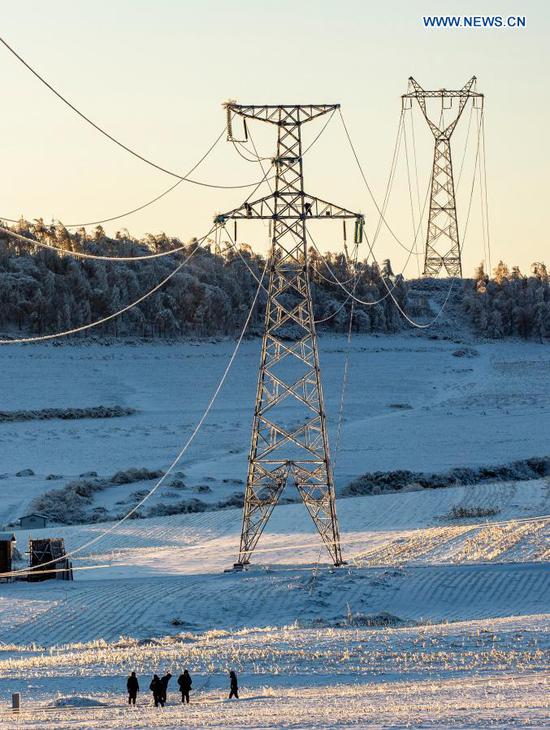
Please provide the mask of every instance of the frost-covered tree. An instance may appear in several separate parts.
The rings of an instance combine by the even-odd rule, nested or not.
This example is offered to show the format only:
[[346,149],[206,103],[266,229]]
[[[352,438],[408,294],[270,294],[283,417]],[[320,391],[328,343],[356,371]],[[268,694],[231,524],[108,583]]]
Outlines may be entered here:
[[[190,335],[208,336],[234,333],[242,325],[257,289],[257,280],[266,262],[248,246],[241,243],[238,251],[226,244],[198,247],[197,238],[185,245],[164,233],[134,239],[125,228],[109,238],[100,225],[88,232],[83,228],[71,233],[63,225],[21,219],[14,227],[17,232],[61,249],[102,255],[127,256],[184,248],[172,256],[135,262],[110,262],[79,259],[23,243],[6,235],[0,238],[0,328],[33,334],[44,334],[75,328],[108,316],[133,301],[155,286],[196,249],[186,265],[160,290],[124,314],[91,331],[103,335],[153,337],[172,337]],[[368,307],[355,302],[352,326],[356,331],[397,331],[404,322],[387,292],[384,278],[402,308],[406,306],[407,286],[403,279],[393,275],[389,261],[385,262],[381,273],[376,264],[359,262],[356,269],[342,253],[321,255],[312,249],[307,256],[316,318],[320,329],[348,330],[352,300],[345,288],[360,299],[377,304]],[[266,298],[262,290],[251,324],[251,332],[259,332]],[[328,270],[329,265],[344,287],[334,281]]]

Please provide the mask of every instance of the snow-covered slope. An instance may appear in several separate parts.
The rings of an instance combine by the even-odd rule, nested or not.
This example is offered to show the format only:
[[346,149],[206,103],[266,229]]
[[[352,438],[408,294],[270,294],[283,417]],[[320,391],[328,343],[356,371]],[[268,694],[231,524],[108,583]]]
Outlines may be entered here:
[[[21,728],[253,727],[300,728],[409,726],[420,727],[547,726],[548,610],[550,603],[550,478],[540,478],[338,499],[338,511],[347,566],[332,569],[303,504],[278,505],[246,573],[224,573],[237,555],[242,511],[231,509],[114,522],[50,527],[32,534],[63,536],[70,551],[105,533],[99,541],[74,555],[75,582],[0,583],[0,699],[5,705],[12,691],[23,691],[23,712],[16,721]],[[476,355],[469,344],[413,337],[355,339],[350,354],[350,379],[340,449],[334,448],[338,489],[365,471],[405,469],[435,471],[547,455],[550,432],[550,355],[539,345],[512,342],[475,345]],[[130,467],[165,468],[198,419],[225,365],[229,343],[199,345],[32,348],[0,351],[3,366],[13,385],[5,392],[6,411],[115,405],[139,409],[136,415],[102,420],[0,422],[2,468],[0,521],[9,522],[26,510],[35,496],[93,469],[104,479]],[[243,487],[259,343],[248,342],[204,430],[178,469],[180,484],[161,489],[150,502],[168,506],[183,497],[218,503]],[[172,696],[164,714],[150,707],[143,691],[137,714],[124,708],[125,674],[135,668],[145,690],[152,672],[177,671],[188,665],[194,677],[193,705],[183,711]],[[329,413],[337,414],[345,340],[324,337],[322,358]],[[109,482],[89,506],[124,512],[136,491],[149,489],[155,480],[124,484]],[[233,706],[224,699],[227,668],[239,671],[244,702]],[[23,551],[30,533],[17,530],[18,545]],[[0,707],[0,723],[14,719]],[[24,468],[33,468],[35,475],[14,476]],[[459,520],[457,514],[487,514]]]
[[[539,344],[508,341],[473,345],[446,340],[412,336],[354,336],[349,353],[349,377],[340,442],[335,444],[346,344],[345,337],[320,337],[321,357],[337,489],[366,471],[405,469],[440,472],[452,467],[507,463],[515,459],[547,455],[550,441],[550,351]],[[96,471],[102,479],[131,467],[166,468],[199,419],[228,360],[233,343],[228,342],[163,345],[99,345],[17,347],[0,349],[0,368],[9,387],[2,392],[3,411],[114,405],[138,409],[135,415],[110,419],[48,420],[0,423],[0,525],[13,521],[26,512],[36,495],[61,486],[87,472]],[[177,470],[185,474],[176,488],[168,481],[144,508],[194,499],[213,504],[242,492],[250,434],[260,344],[255,340],[244,342],[228,380],[207,421]],[[123,513],[135,503],[135,494],[148,489],[153,482],[112,486],[96,494],[90,509],[105,508],[111,516]],[[25,468],[34,470],[33,476],[14,476]]]
[[[56,644],[99,639],[113,640],[125,634],[140,638],[171,632],[173,619],[195,630],[254,626],[284,625],[297,619],[339,622],[350,611],[364,613],[387,611],[404,620],[438,621],[538,613],[550,605],[550,573],[547,568],[550,530],[550,482],[543,480],[529,483],[413,492],[341,500],[339,506],[344,552],[350,567],[332,571],[305,508],[297,503],[276,508],[268,529],[255,554],[254,567],[246,574],[223,573],[236,555],[240,530],[240,509],[130,521],[74,557],[76,582],[18,583],[3,586],[1,599],[0,638],[3,642]],[[109,523],[57,529],[71,551],[109,528]],[[449,520],[446,516],[454,505],[490,505],[499,515],[488,520]],[[19,532],[23,545],[28,533]]]

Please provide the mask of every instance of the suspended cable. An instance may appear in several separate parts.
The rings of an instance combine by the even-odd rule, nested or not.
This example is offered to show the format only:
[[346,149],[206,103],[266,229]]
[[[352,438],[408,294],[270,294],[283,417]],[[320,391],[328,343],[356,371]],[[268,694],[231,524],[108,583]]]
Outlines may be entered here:
[[[186,452],[200,430],[211,410],[223,386],[235,359],[253,314],[261,288],[260,284],[257,289],[245,321],[233,351],[220,380],[213,393],[201,417],[190,435],[166,471],[144,497],[121,518],[101,533],[77,548],[64,554],[62,558],[69,558],[81,552],[85,549],[98,542],[108,535],[112,533],[134,514],[159,488],[174,469]],[[11,577],[23,573],[28,573],[29,569],[24,569],[0,574],[0,577]],[[56,564],[56,559],[42,564],[41,568]],[[261,277],[262,283],[267,269],[267,261]]]
[[[308,235],[314,248],[320,256],[325,266],[328,270],[332,277],[332,281],[323,275],[317,269],[317,273],[328,283],[340,285],[349,281],[341,282],[337,277],[308,231]],[[413,248],[410,249],[404,265],[400,273],[402,277],[407,267],[414,249],[421,227],[422,219],[423,219],[429,196],[430,188],[430,181],[427,188],[422,212],[415,235],[413,243]],[[361,302],[367,306],[373,306],[381,303],[389,296],[390,292],[386,291],[384,295],[377,299],[370,302]],[[375,233],[375,237],[372,244],[366,238],[369,249],[369,255],[372,254],[374,262],[379,266],[373,253],[375,238],[380,229],[379,227]],[[329,317],[319,322],[328,320],[337,314],[349,300],[353,296],[348,292],[348,297],[342,305],[342,307]],[[355,276],[360,277],[360,270],[358,269]],[[393,290],[396,285],[391,286]]]
[[341,110],[339,109],[340,118],[342,122],[343,128],[362,178],[369,194],[382,221],[394,239],[403,249],[412,254],[420,255],[410,250],[397,236],[387,221],[383,212],[376,200],[367,179],[353,143]]
[[214,228],[212,228],[207,234],[197,241],[196,245],[188,256],[160,282],[137,299],[124,307],[113,313],[91,323],[86,324],[63,331],[45,335],[12,339],[0,339],[0,345],[40,342],[72,335],[101,325],[127,312],[148,298],[167,284],[187,263],[199,248],[201,243],[209,236]]
[[[172,255],[181,251],[186,250],[186,246],[177,247],[168,251],[128,257],[98,255],[65,249],[34,239],[23,236],[0,226],[0,232],[3,232],[20,240],[40,247],[52,250],[78,258],[108,261],[131,262],[164,257]],[[263,178],[259,181],[254,189],[249,194],[245,200],[246,203],[255,193],[258,189],[266,180],[266,172]],[[201,241],[215,231],[217,227],[213,227],[210,231]],[[0,218],[0,220],[8,220],[14,223],[21,222]],[[74,227],[78,224],[73,224],[69,227]],[[172,189],[176,186],[172,186]]]
[[[189,246],[183,245],[167,251],[149,254],[130,256],[110,256],[90,254],[61,248],[14,232],[9,229],[0,226],[0,232],[23,242],[42,248],[55,251],[60,254],[66,254],[77,258],[115,262],[131,262],[155,259],[172,255],[186,250]],[[216,228],[214,226],[207,236]]]
[[[345,399],[348,381],[349,369],[349,364],[353,325],[353,321],[355,310],[355,302],[352,299],[347,336],[347,345],[345,355],[339,409],[334,454],[332,460],[333,475],[335,469],[340,447],[341,434],[344,416]],[[354,260],[355,266],[357,266],[358,244],[356,244],[354,254]],[[357,276],[352,290],[354,294],[359,280]]]
[[[108,223],[129,216],[146,208],[158,201],[167,195],[185,180],[182,178],[158,195],[144,204],[118,215],[103,219],[81,223],[72,223],[64,224],[64,228],[77,228]],[[196,170],[208,156],[219,142],[225,133],[225,125],[220,134],[206,152],[194,166],[188,171],[187,176]],[[0,215],[0,220],[3,220],[14,223],[18,223],[18,220],[2,217]]]
[[485,131],[484,113],[482,110],[481,115],[481,124],[482,146],[482,160],[484,184],[485,219],[487,238],[488,259],[489,273],[492,267],[491,258],[490,236],[489,213],[487,183],[486,152]]
[[[550,514],[537,516],[478,523],[465,526],[472,530],[476,530],[489,525],[493,527],[545,522],[550,519]],[[295,551],[297,549],[304,549],[316,547],[314,533],[310,541],[297,544],[279,546],[259,547],[255,548],[255,553],[274,553]],[[122,567],[132,567],[138,565],[139,561],[133,561],[102,563],[93,563],[89,565],[72,567],[72,571],[105,569],[110,569]],[[0,577],[14,577],[18,575],[68,572],[71,569],[57,568],[45,570],[33,569],[29,567],[8,573],[1,573]],[[210,549],[217,538],[214,537],[210,540],[202,543],[187,544],[182,548],[186,551]],[[348,557],[348,561],[365,558],[370,554],[379,550],[379,545],[375,547],[357,552]],[[351,546],[365,541],[365,537],[343,537],[340,541],[341,545]],[[417,533],[436,528],[419,527],[408,532]],[[86,556],[77,557],[76,560],[88,560],[94,558],[94,553]],[[76,552],[85,546],[81,546],[70,554],[66,553],[63,557],[73,557]],[[327,545],[334,545],[339,543],[327,539]],[[454,565],[451,563],[438,563],[438,565]],[[122,548],[124,552],[132,548]],[[144,535],[148,530],[144,529]],[[110,552],[115,552],[116,548]]]
[[[404,124],[404,132],[405,152],[407,175],[407,179],[409,195],[411,214],[413,237],[413,247],[416,254],[416,238],[415,233],[416,227],[414,206],[413,199],[413,192],[411,182],[411,178],[409,160],[409,154],[406,129],[406,124]],[[420,262],[417,254],[416,258],[418,278],[420,276]]]
[[[420,329],[425,329],[433,325],[439,318],[446,306],[455,283],[456,279],[453,278],[442,306],[437,314],[430,322],[421,324],[412,319],[403,309],[393,294],[393,291],[389,288],[385,277],[381,277],[384,284],[395,305],[404,318],[413,326]],[[464,231],[462,238],[464,247],[470,216],[474,192],[480,147],[481,133],[481,124],[478,131],[478,136],[474,170],[467,214]],[[340,282],[336,280],[341,289],[349,295],[357,302],[367,306],[372,305],[372,303],[358,298],[344,286]],[[367,244],[370,246],[367,238]]]
[[318,133],[302,153],[302,157],[312,148],[323,134],[333,118],[336,110],[335,108],[330,114]]
[[80,117],[104,136],[130,154],[156,169],[180,180],[201,186],[219,189],[242,189],[256,185],[255,182],[242,185],[226,185],[214,184],[197,181],[188,177],[189,173],[186,175],[181,175],[168,169],[163,167],[142,155],[123,143],[93,121],[75,106],[57,90],[26,61],[0,36],[0,41],[29,71],[57,97]]
[[473,103],[470,106],[470,112],[468,120],[467,132],[466,137],[464,149],[459,170],[459,173],[457,181],[457,190],[460,185],[461,180],[466,156],[470,134],[472,118],[473,118]]
[[321,324],[326,322],[332,319],[339,314],[339,313],[346,305],[352,297],[348,295],[346,299],[342,303],[334,312],[327,316],[320,319],[314,319],[314,324]]
[[[381,229],[382,220],[388,204],[395,177],[396,165],[400,147],[400,143],[403,130],[404,120],[402,111],[400,116],[388,179],[386,186],[382,209],[369,253],[372,254],[373,248]],[[237,253],[254,278],[258,281],[257,277],[248,264],[235,244],[225,225],[224,228],[230,238]],[[330,320],[340,312],[350,298],[349,296],[342,305],[333,313],[327,317],[315,321],[315,323],[322,323]],[[314,246],[321,257],[322,261],[332,274],[335,281],[338,279],[313,240],[311,239]],[[334,110],[329,119],[321,131],[307,149],[310,149],[313,144],[317,141],[334,114]],[[409,253],[402,272],[404,273],[414,249],[407,249]],[[372,302],[373,306],[383,301],[390,295],[387,293],[379,299]],[[316,273],[329,284],[333,283],[316,268]],[[357,281],[357,277],[361,274],[357,273],[343,283],[348,283],[352,281]],[[421,221],[420,222],[415,235],[414,242],[415,245],[420,229]],[[257,149],[251,134],[250,139],[257,155]],[[428,186],[424,206],[424,210],[427,202],[429,187]],[[268,183],[271,190],[271,186],[269,182]],[[263,166],[260,162],[263,171]]]
[[[175,183],[154,198],[137,207],[118,215],[103,219],[85,222],[62,224],[66,228],[79,228],[89,226],[100,225],[124,218],[142,210],[157,202],[170,193],[183,182],[185,178],[181,178]],[[204,161],[223,137],[226,131],[225,125],[220,134],[202,157],[188,172],[186,177],[192,174]],[[311,149],[323,133],[334,115],[334,110],[320,131],[304,151],[303,156]],[[254,194],[261,184],[267,180],[269,169],[264,174],[263,178],[258,182],[252,194]],[[0,216],[0,220],[17,223],[21,220],[12,219]],[[257,155],[255,160],[248,160],[252,162],[271,159],[267,157],[259,158]]]
[[241,158],[250,163],[256,163],[259,161],[259,157],[248,158],[239,147],[243,147],[247,151],[243,144],[244,143],[239,143],[238,147],[236,140],[231,139],[234,148],[237,153]]
[[411,134],[413,150],[413,160],[415,171],[415,180],[417,199],[417,203],[419,216],[421,216],[421,209],[420,190],[419,183],[418,168],[416,148],[416,141],[414,119],[414,114],[412,110],[412,104],[411,106],[410,122],[411,130]]

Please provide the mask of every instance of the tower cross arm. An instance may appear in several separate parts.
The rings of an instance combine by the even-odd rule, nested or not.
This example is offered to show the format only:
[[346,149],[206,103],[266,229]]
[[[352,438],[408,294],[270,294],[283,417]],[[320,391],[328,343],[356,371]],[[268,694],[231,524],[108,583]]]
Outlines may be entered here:
[[294,220],[319,219],[355,219],[363,222],[364,216],[360,213],[351,211],[337,205],[307,194],[302,194],[298,191],[287,191],[279,193],[274,193],[251,202],[246,202],[241,206],[225,213],[219,214],[214,218],[214,222],[222,224],[227,220],[235,219]]
[[444,89],[430,90],[425,90],[411,76],[409,79],[409,87],[413,89],[402,95],[402,99],[448,98],[484,98],[484,94],[476,91],[473,88],[477,79],[474,75],[461,89],[455,90]]
[[306,122],[333,111],[340,108],[340,104],[320,104],[298,105],[244,105],[229,101],[224,104],[225,110],[249,119],[254,119],[270,123],[281,126],[292,126]]

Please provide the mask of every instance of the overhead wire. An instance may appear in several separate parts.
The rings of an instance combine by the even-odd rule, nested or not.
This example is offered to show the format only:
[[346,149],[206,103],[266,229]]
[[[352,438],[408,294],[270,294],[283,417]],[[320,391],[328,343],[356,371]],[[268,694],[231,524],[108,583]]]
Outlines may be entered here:
[[[416,227],[414,206],[413,199],[413,191],[411,183],[411,177],[409,161],[409,155],[406,128],[406,124],[404,124],[404,132],[405,152],[407,175],[407,179],[409,195],[411,214],[413,237],[413,246],[415,251],[418,275],[420,278],[420,262],[417,254],[416,253],[416,238],[415,233]],[[417,183],[418,181],[418,176],[416,175]]]
[[226,185],[207,183],[191,179],[188,175],[182,175],[166,168],[149,159],[122,142],[107,131],[82,112],[55,88],[12,47],[5,39],[0,36],[0,41],[28,70],[58,98],[81,118],[108,139],[121,148],[138,159],[156,169],[171,176],[190,183],[201,186],[219,189],[242,189],[256,186],[256,182],[239,185]]
[[[322,278],[329,283],[339,285],[342,283],[347,283],[349,280],[345,282],[340,281],[328,263],[308,230],[308,235],[313,246],[322,259],[323,263],[331,275],[333,280],[330,280],[318,271]],[[428,183],[422,212],[415,235],[413,245],[415,245],[421,229],[422,221],[429,197],[430,187],[430,183]],[[386,284],[386,293],[377,299],[368,302],[362,301],[365,306],[374,306],[386,300],[391,295]],[[410,249],[405,262],[399,275],[403,276],[414,249]],[[366,238],[369,249],[369,255],[373,255],[374,263],[379,266],[373,253],[374,245],[374,238],[371,244]],[[321,321],[325,321],[336,315],[341,310],[337,310],[336,312],[323,320]],[[352,298],[352,294],[348,292],[348,296],[342,307]],[[356,277],[360,277],[361,272],[359,268],[356,273]],[[392,284],[392,291],[397,285]]]
[[[368,257],[373,253],[373,249],[380,232],[382,224],[382,219],[385,214],[393,186],[404,125],[403,111],[400,116],[388,179],[386,185],[382,208],[383,215],[379,217],[372,243],[369,248]],[[333,284],[337,282],[346,283],[356,281],[361,272],[357,270],[355,274],[343,282],[337,278],[312,237],[310,236],[313,245],[325,265],[333,277],[332,281],[322,274],[316,266],[315,270],[318,275],[328,283]],[[413,248],[408,249],[408,255],[401,274],[403,274],[414,251],[428,199],[430,186],[428,184],[422,212],[414,238]],[[224,228],[231,241],[231,245],[239,256],[253,277],[258,281],[257,276],[241,253],[224,223]],[[330,320],[340,312],[350,299],[350,294],[340,307],[328,316],[315,321],[316,325]],[[378,299],[370,302],[369,307],[379,304],[390,295],[387,290],[384,295]],[[252,135],[251,141],[257,153]],[[320,138],[318,134],[314,141]]]
[[[92,563],[82,566],[74,566],[70,568],[55,568],[47,570],[39,570],[28,568],[23,568],[18,570],[0,574],[0,578],[18,577],[17,575],[49,573],[59,573],[72,571],[106,569],[115,569],[119,567],[136,566],[138,561],[115,562]],[[487,526],[495,527],[513,524],[540,523],[550,519],[550,514],[529,517],[513,518],[506,520],[487,521],[467,526],[472,530],[481,529]],[[296,544],[279,546],[256,547],[253,553],[272,553],[287,552],[316,547],[313,541]],[[202,550],[213,546],[216,541],[215,537],[210,540],[202,543],[186,544],[182,547],[185,551]],[[370,553],[378,551],[380,546],[357,552],[347,557],[348,561],[367,558]],[[340,545],[351,546],[360,542],[364,542],[364,537],[341,538]],[[75,558],[75,560],[90,560],[95,558],[95,554],[91,553],[87,555]],[[99,553],[96,558],[106,560],[105,553]],[[337,545],[337,541],[327,540],[326,545]],[[61,557],[74,557],[75,551],[66,554]],[[410,532],[417,533],[427,528],[416,528]],[[371,564],[371,567],[384,567],[383,563]],[[454,565],[451,563],[438,563],[438,565]],[[124,548],[123,552],[127,552],[130,548]],[[295,570],[304,570],[296,567]],[[52,565],[58,561],[52,561]],[[309,567],[305,571],[310,572]],[[320,563],[320,559],[316,564]]]
[[[167,195],[183,182],[186,178],[182,177],[175,183],[154,198],[139,206],[123,213],[108,218],[78,223],[63,223],[64,228],[79,228],[88,226],[99,225],[115,221],[133,214],[142,210],[159,201]],[[196,170],[208,156],[219,142],[226,132],[226,127],[224,126],[221,132],[213,143],[206,152],[194,166],[188,171],[187,176]],[[20,219],[14,219],[3,216],[0,216],[0,221],[6,221],[12,223],[19,223]],[[267,173],[256,185],[256,190],[265,180]],[[257,160],[247,160],[254,162]]]
[[484,188],[485,218],[487,241],[488,267],[489,267],[489,273],[492,267],[491,254],[490,232],[489,217],[488,195],[487,188],[486,148],[486,144],[485,127],[484,114],[482,109],[481,114],[482,149],[483,182]]
[[[345,134],[351,149],[362,178],[369,194],[382,221],[393,238],[402,248],[408,252],[411,250],[399,239],[389,224],[372,191],[365,174],[357,153],[341,110],[339,109],[340,118],[344,129]],[[412,250],[411,254],[419,255],[413,251]]]
[[[134,514],[160,487],[175,468],[194,440],[209,414],[227,378],[237,354],[253,314],[261,289],[260,284],[257,289],[241,331],[226,367],[206,407],[187,440],[167,469],[152,488],[122,517],[101,533],[73,550],[66,552],[62,557],[67,559],[81,552],[85,549],[95,544],[116,530]],[[0,573],[0,577],[13,577],[20,574],[32,572],[33,574],[40,571],[24,569],[4,573]],[[41,564],[41,568],[56,564],[57,560],[52,560]],[[267,261],[262,274],[261,282],[265,276],[267,265]]]
[[[133,262],[160,258],[173,255],[186,250],[189,246],[183,245],[166,251],[148,254],[129,256],[115,256],[97,255],[63,248],[49,244],[39,240],[24,236],[9,229],[0,226],[0,232],[8,236],[29,244],[42,248],[55,251],[60,254],[64,254],[78,258],[92,260],[115,262]],[[214,226],[206,237],[216,228]]]
[[[456,279],[452,279],[442,306],[434,318],[427,323],[419,323],[412,319],[403,309],[389,288],[385,277],[381,278],[395,305],[403,317],[413,326],[420,329],[425,329],[430,327],[438,320],[446,306],[455,283]],[[480,148],[481,132],[481,122],[480,122],[477,139],[475,162],[467,214],[463,236],[462,235],[463,247],[468,227],[473,199]],[[370,302],[360,299],[354,295],[343,285],[336,281],[339,286],[358,303],[365,305],[370,305]],[[370,245],[367,239],[367,244]]]
[[[64,254],[78,258],[96,260],[116,262],[131,262],[164,257],[186,250],[187,246],[183,245],[167,251],[133,256],[111,256],[91,254],[84,252],[76,251],[55,246],[36,239],[29,238],[4,227],[0,226],[0,231],[8,235],[30,244],[40,247],[56,251],[59,253]],[[267,179],[267,172],[263,177],[245,199],[245,203],[255,194],[258,189]],[[0,217],[0,221],[7,220],[13,223],[21,222]],[[208,236],[216,228],[214,227],[206,236]],[[75,223],[68,227],[76,227]],[[92,225],[90,224],[81,224],[84,225]]]
[[417,203],[419,216],[421,216],[421,205],[420,192],[418,170],[418,166],[416,148],[416,140],[414,120],[414,114],[412,110],[412,104],[411,106],[410,123],[411,129],[411,133],[413,152],[413,160],[415,172],[415,182],[417,198]]
[[[106,323],[130,310],[159,290],[182,269],[199,248],[201,243],[207,239],[215,231],[219,224],[215,224],[204,236],[196,241],[193,249],[189,255],[171,272],[158,284],[136,300],[113,313],[96,321],[56,333],[49,334],[30,337],[6,339],[0,339],[0,345],[19,344],[26,344],[45,341],[79,333]],[[245,202],[250,199],[266,178],[264,174],[264,178],[258,182],[255,188],[249,194]],[[14,235],[9,229],[5,229],[10,235]],[[113,258],[119,261],[124,259],[118,257]],[[28,239],[29,242],[36,243],[33,239]],[[174,249],[168,253],[171,254],[177,251]],[[67,251],[69,254],[74,252]],[[150,258],[149,255],[144,258]],[[62,248],[61,251],[66,252]]]
[[[386,186],[382,208],[382,214],[385,215],[394,181],[403,130],[403,112],[399,121],[389,174]],[[225,225],[223,226],[230,239],[235,250],[252,275],[257,280],[256,274],[250,267],[233,240]],[[337,310],[328,316],[315,321],[316,325],[330,320],[340,312],[351,297],[349,296]],[[324,264],[333,276],[334,281],[337,278],[313,239],[311,239],[314,247],[320,256]],[[373,242],[370,248],[368,255],[372,253],[373,248],[381,229],[382,223],[382,217],[380,215],[374,235]],[[335,283],[322,274],[322,273],[316,266],[315,270],[318,275],[328,283],[332,284]],[[357,279],[361,272],[357,271],[354,275],[350,277],[342,283],[347,283],[358,280]],[[372,302],[371,305],[376,305],[383,301],[389,296],[388,292],[380,298]],[[401,273],[403,273],[409,261],[414,249],[408,249],[409,253]],[[415,236],[414,242],[416,245],[416,240],[420,231],[421,223],[421,217]],[[428,187],[424,203],[424,210],[428,200],[429,187]],[[314,142],[318,139],[328,124],[327,122],[321,131],[316,137]],[[251,137],[251,141],[257,153],[253,138]],[[332,118],[335,112],[332,113],[328,121]],[[311,149],[312,143],[307,149]]]
[[[63,224],[65,228],[77,228],[95,225],[99,225],[115,221],[133,214],[142,210],[159,201],[171,192],[185,180],[182,178],[161,193],[145,203],[126,212],[108,218],[80,223],[71,223]],[[221,132],[213,143],[199,160],[189,171],[186,175],[189,175],[202,164],[219,142],[225,133],[225,125]],[[13,223],[18,223],[20,219],[16,220],[0,216],[0,220],[4,220]]]
[[23,344],[46,341],[76,334],[85,331],[103,324],[129,311],[161,289],[183,268],[200,247],[200,244],[211,235],[213,228],[207,234],[197,241],[193,249],[185,259],[155,286],[142,295],[137,299],[115,312],[90,323],[85,324],[59,332],[49,334],[10,339],[0,339],[0,345]]
[[[355,311],[355,301],[352,300],[350,311],[349,322],[347,336],[347,344],[344,362],[339,408],[335,441],[335,447],[332,462],[333,474],[336,467],[337,460],[339,453],[344,414],[345,399],[346,395],[349,373],[349,365],[353,326],[353,322]],[[355,264],[357,264],[358,243],[355,247]],[[355,292],[359,279],[356,278],[352,292]]]

